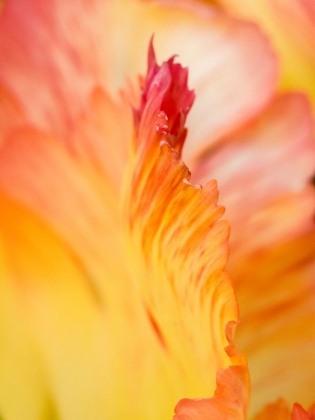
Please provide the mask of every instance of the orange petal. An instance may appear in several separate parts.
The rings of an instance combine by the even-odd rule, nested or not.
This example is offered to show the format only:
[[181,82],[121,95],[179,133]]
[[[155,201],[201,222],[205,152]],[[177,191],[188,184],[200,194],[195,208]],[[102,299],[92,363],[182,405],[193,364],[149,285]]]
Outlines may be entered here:
[[175,415],[172,420],[209,420],[214,418],[220,420],[247,420],[247,406],[246,402],[248,398],[248,390],[245,385],[249,380],[246,368],[242,366],[233,366],[219,373],[217,379],[217,388],[214,397],[210,399],[189,400],[187,399],[181,400],[175,408]]
[[291,420],[314,420],[315,418],[315,403],[307,412],[300,404],[296,403],[295,403],[293,407],[292,413],[291,416]]
[[307,411],[299,404],[297,403],[294,404],[291,414],[289,408],[287,404],[283,399],[279,399],[276,403],[269,404],[256,416],[255,416],[254,420],[267,420],[271,419],[276,420],[314,420],[315,410],[314,412],[315,405],[313,406]]
[[254,417],[254,420],[289,420],[290,418],[290,412],[289,408],[287,404],[283,399],[280,399],[274,403],[269,404],[265,407],[263,409],[258,415]]
[[[230,321],[237,319],[237,307],[231,286],[223,271],[227,257],[226,245],[228,230],[226,223],[218,220],[224,211],[217,204],[216,182],[211,181],[203,188],[189,183],[190,173],[181,160],[181,146],[183,142],[185,114],[194,96],[186,87],[186,71],[171,59],[158,67],[151,51],[148,74],[143,90],[141,105],[136,114],[138,127],[131,155],[132,159],[126,182],[125,212],[127,221],[126,229],[129,240],[129,253],[135,275],[142,291],[143,302],[156,333],[156,338],[166,353],[175,359],[186,378],[183,383],[191,383],[183,397],[209,397],[215,389],[215,378],[217,370],[236,364],[235,368],[218,375],[219,394],[231,392],[227,380],[233,378],[238,410],[246,412],[248,392],[246,381],[247,373],[244,358],[235,355],[233,351],[225,351],[228,342],[225,330]],[[229,327],[228,337],[232,339]]]

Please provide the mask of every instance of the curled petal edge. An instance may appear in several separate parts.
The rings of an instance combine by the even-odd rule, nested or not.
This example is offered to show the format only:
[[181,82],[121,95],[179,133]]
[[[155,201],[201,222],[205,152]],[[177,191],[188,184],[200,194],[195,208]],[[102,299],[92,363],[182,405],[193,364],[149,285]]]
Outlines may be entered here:
[[232,341],[237,322],[231,321],[227,326],[226,331],[226,335],[230,345],[225,349],[231,360],[236,365],[217,371],[217,388],[212,398],[198,399],[183,399],[179,401],[175,408],[175,415],[172,420],[208,420],[212,419],[237,420],[243,420],[247,419],[247,415],[250,390],[250,378],[245,357],[241,354],[237,353]]

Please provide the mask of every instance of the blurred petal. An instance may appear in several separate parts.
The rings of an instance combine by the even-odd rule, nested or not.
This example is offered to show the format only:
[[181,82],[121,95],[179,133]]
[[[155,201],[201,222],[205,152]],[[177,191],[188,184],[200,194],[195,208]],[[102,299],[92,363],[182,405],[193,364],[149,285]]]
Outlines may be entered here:
[[[113,101],[111,97],[125,82],[125,68],[132,79],[143,66],[143,52],[150,36],[155,32],[157,49],[164,58],[178,52],[185,64],[192,64],[192,82],[200,99],[191,120],[192,136],[187,148],[187,155],[197,146],[204,148],[241,129],[269,104],[274,93],[277,73],[275,58],[266,39],[254,25],[231,19],[215,9],[208,9],[192,1],[178,3],[122,1],[109,2],[76,0],[68,4],[55,0],[44,6],[40,1],[26,0],[21,8],[16,0],[6,2],[0,19],[1,83],[5,109],[1,122],[6,130],[0,155],[0,185],[5,193],[37,214],[41,223],[25,221],[36,230],[49,230],[38,243],[49,244],[56,261],[63,260],[73,278],[68,290],[84,284],[92,301],[84,302],[85,311],[81,315],[89,330],[81,334],[89,336],[76,353],[78,326],[68,342],[77,307],[75,306],[63,328],[58,328],[67,309],[70,291],[63,289],[67,279],[57,284],[59,292],[51,296],[49,286],[38,304],[36,296],[42,286],[39,280],[31,294],[30,324],[35,338],[31,338],[29,354],[42,354],[45,372],[37,375],[53,387],[46,391],[50,406],[57,405],[61,419],[103,418],[104,414],[124,418],[132,412],[136,417],[158,419],[168,416],[179,398],[209,397],[213,395],[218,369],[218,388],[214,398],[197,404],[217,412],[218,407],[233,418],[244,418],[247,409],[248,379],[244,358],[224,349],[231,342],[230,323],[238,319],[238,310],[231,284],[223,271],[227,260],[228,225],[219,220],[223,212],[217,205],[217,184],[211,180],[203,189],[190,183],[190,172],[180,159],[186,133],[184,122],[194,96],[186,87],[187,73],[171,59],[159,67],[151,53],[148,79],[136,119],[136,130],[124,186],[124,234],[121,227],[120,194],[122,171],[127,161],[127,147],[130,134],[130,116],[126,110],[126,97],[135,105],[133,92],[126,93],[123,101]],[[22,249],[12,249],[12,256],[35,262],[41,251],[36,243],[25,257]],[[17,240],[29,242],[32,234],[11,223],[6,238],[16,231]],[[30,418],[45,409],[36,400],[28,412]],[[50,269],[52,277],[60,275],[52,270],[50,257],[43,262],[42,272]],[[83,396],[74,408],[74,395]],[[46,320],[51,327],[42,333]],[[135,365],[138,385],[134,387]],[[22,264],[21,272],[31,269]],[[78,362],[81,370],[73,373]],[[11,124],[17,115],[17,125]]]
[[[313,125],[310,107],[304,96],[297,94],[286,94],[277,98],[266,112],[245,129],[223,139],[221,145],[208,151],[195,164],[196,181],[202,182],[207,174],[217,174],[220,185],[220,198],[227,207],[227,212],[232,225],[231,240],[231,251],[228,268],[233,279],[242,313],[242,321],[237,333],[238,345],[248,357],[252,381],[252,408],[256,411],[275,398],[282,396],[293,404],[296,400],[307,406],[313,402],[314,375],[310,368],[315,362],[315,333],[314,329],[315,315],[314,285],[315,271],[314,257],[315,251],[314,216],[314,192],[310,182],[314,172],[315,150],[313,135]],[[299,364],[291,364],[298,359]]]
[[[261,246],[261,241],[265,240],[265,246],[269,246],[271,241],[282,239],[284,234],[292,236],[296,234],[296,226],[305,226],[301,229],[308,230],[313,226],[313,197],[309,190],[305,191],[305,187],[309,184],[314,172],[315,150],[313,135],[314,125],[310,106],[304,95],[292,93],[278,96],[264,113],[244,129],[222,139],[220,143],[214,149],[210,148],[200,155],[192,167],[195,182],[203,182],[211,174],[216,174],[220,187],[220,198],[227,208],[228,217],[233,227],[231,239],[235,249],[230,257],[237,259],[246,254],[248,246]],[[295,216],[287,220],[285,212],[280,212],[276,222],[282,224],[275,230],[275,223],[270,222],[269,218],[258,218],[257,213],[266,210],[271,206],[280,206],[282,200],[284,210],[286,204],[283,200],[293,203],[300,201],[301,211],[295,211]],[[267,226],[259,226],[260,221],[267,220]],[[269,226],[275,232],[263,232]]]
[[307,412],[300,404],[296,403],[294,406],[292,411],[291,420],[314,420],[315,418],[315,405],[313,405]]
[[267,420],[271,419],[276,420],[315,420],[315,409],[314,411],[315,406],[312,406],[307,412],[300,404],[296,403],[294,405],[290,415],[290,410],[287,404],[284,400],[280,399],[276,402],[268,405],[256,416],[255,416],[254,420]]
[[[58,140],[50,136],[31,129],[24,129],[18,131],[8,139],[0,151],[0,180],[1,188],[17,200],[24,203],[42,217],[64,238],[88,269],[95,282],[101,282],[101,272],[104,267],[111,267],[114,274],[120,275],[121,271],[112,260],[112,251],[119,258],[121,245],[118,240],[115,226],[119,226],[119,192],[114,187],[108,175],[97,171],[97,166],[93,167],[80,160],[76,155],[68,152]],[[105,288],[100,283],[97,287]]]
[[1,84],[15,96],[16,100],[26,112],[29,122],[45,129],[49,128],[52,133],[65,138],[68,131],[74,127],[77,114],[84,108],[89,92],[100,79],[102,67],[98,62],[103,64],[100,41],[100,25],[96,25],[94,18],[98,16],[102,18],[101,10],[98,6],[96,1],[87,2],[83,0],[77,0],[67,3],[56,0],[50,1],[48,5],[41,2],[29,0],[22,3],[14,0],[4,1],[4,5],[0,18],[0,46],[2,66],[0,72]]
[[10,133],[11,130],[14,130],[25,122],[22,109],[13,97],[4,89],[0,86],[0,145],[2,145],[6,136]]
[[299,47],[313,59],[313,63],[315,63],[315,3],[311,0],[292,0],[288,1],[280,0],[271,0],[271,4],[275,13],[279,17],[279,21],[283,25],[287,32],[294,40],[298,42]]
[[[242,322],[238,332],[237,341],[238,345],[248,356],[252,382],[252,409],[256,411],[275,397],[283,397],[290,403],[298,401],[307,407],[314,399],[313,387],[314,383],[314,372],[310,367],[314,365],[315,335],[314,331],[315,313],[314,281],[315,269],[314,257],[315,249],[315,236],[314,232],[283,244],[259,251],[248,256],[243,262],[243,267],[233,266],[236,282],[246,274],[252,283],[252,287],[241,284],[238,288],[242,310]],[[298,359],[300,363],[292,363]]]
[[303,90],[310,95],[313,105],[315,104],[315,94],[314,71],[315,58],[314,49],[314,30],[315,26],[314,9],[314,2],[311,0],[257,0],[254,2],[250,0],[241,0],[236,2],[232,0],[219,0],[219,3],[224,6],[226,10],[242,18],[245,18],[259,23],[269,36],[279,56],[281,63],[281,85],[284,90],[293,89]]
[[[93,406],[98,397],[93,391],[98,380],[97,371],[92,363],[98,364],[90,345],[96,325],[96,317],[97,301],[88,279],[81,267],[62,242],[38,217],[1,194],[0,200],[1,224],[1,310],[3,314],[1,325],[1,380],[0,384],[1,412],[5,419],[22,419],[30,420],[53,416],[57,405],[59,417],[73,419],[69,402],[74,397],[78,411],[88,404]],[[82,384],[82,375],[84,375],[84,388]],[[72,383],[72,393],[68,383]],[[67,364],[62,363],[67,359]]]
[[274,403],[268,404],[258,415],[254,417],[254,420],[290,420],[290,412],[289,408],[287,404],[283,399],[280,399]]
[[[197,1],[148,1],[141,9],[136,2],[128,2],[128,15],[119,11],[127,6],[124,1],[117,2],[112,6],[111,19],[115,18],[119,29],[116,41],[120,47],[118,51],[113,45],[111,57],[115,59],[119,50],[119,61],[124,60],[124,68],[129,68],[132,74],[139,73],[139,65],[144,66],[143,59],[139,54],[145,47],[145,43],[152,33],[156,34],[155,39],[156,49],[161,57],[165,59],[176,52],[184,65],[189,65],[191,82],[196,92],[197,99],[189,120],[190,136],[184,151],[187,157],[205,140],[209,141],[208,133],[212,133],[213,142],[222,134],[242,125],[259,112],[270,100],[274,92],[277,79],[277,65],[276,60],[267,40],[255,25],[233,19],[214,8],[205,7]],[[132,36],[131,43],[140,47],[131,49],[125,41],[126,36]],[[112,86],[117,85],[117,71],[111,78]],[[126,22],[121,23],[122,15],[125,16]],[[128,35],[123,31],[125,27],[128,31]],[[233,68],[228,64],[233,61]]]
[[176,2],[142,2],[134,0],[119,0],[113,2],[94,0],[88,2],[77,0],[67,3],[57,0],[51,1],[48,7],[38,0],[25,0],[21,6],[17,0],[6,1],[0,20],[0,44],[1,58],[0,81],[27,113],[28,118],[31,123],[62,138],[65,142],[69,142],[68,135],[75,127],[77,116],[86,109],[88,96],[95,85],[111,89],[111,95],[125,83],[126,77],[133,78],[143,71],[145,63],[143,55],[149,38],[156,32],[156,48],[162,58],[166,59],[175,53],[180,55],[182,62],[191,67],[191,81],[196,90],[198,97],[191,119],[191,138],[187,148],[187,154],[211,132],[216,137],[247,121],[269,102],[275,88],[277,70],[275,59],[267,41],[255,25],[232,19],[214,9],[207,8],[194,1]]
[[314,77],[315,57],[315,3],[311,0],[292,0],[288,1],[278,0],[269,0],[271,4],[271,8],[273,15],[276,19],[279,32],[283,34],[282,46],[284,61],[284,79],[283,84],[285,88],[302,88],[310,97],[314,109],[315,101],[315,81]]

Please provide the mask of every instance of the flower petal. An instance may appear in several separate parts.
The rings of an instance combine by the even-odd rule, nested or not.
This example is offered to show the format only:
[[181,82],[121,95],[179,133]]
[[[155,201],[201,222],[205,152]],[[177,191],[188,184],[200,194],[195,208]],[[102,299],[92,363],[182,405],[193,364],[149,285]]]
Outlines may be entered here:
[[[249,375],[245,361],[242,355],[236,353],[234,346],[231,344],[227,351],[230,356],[234,358],[235,366],[231,366],[224,370],[219,371],[217,375],[217,386],[214,397],[206,399],[196,399],[192,400],[186,399],[180,401],[175,408],[175,415],[173,420],[207,420],[212,418],[230,420],[246,420],[247,416],[248,400],[250,385]],[[231,334],[235,324],[230,323],[228,327],[227,334],[231,343],[232,338]]]
[[[220,144],[199,155],[192,167],[195,182],[202,182],[214,173],[220,185],[220,198],[227,208],[228,217],[233,227],[231,240],[235,245],[231,257],[237,252],[237,258],[240,258],[240,247],[247,247],[248,243],[253,248],[253,243],[264,238],[266,246],[270,245],[271,236],[278,232],[278,237],[282,238],[285,230],[291,229],[291,235],[297,234],[295,226],[303,224],[305,231],[312,227],[313,209],[313,198],[309,191],[304,192],[305,188],[309,184],[314,172],[315,150],[313,136],[313,129],[314,125],[311,108],[305,96],[301,94],[292,93],[282,95],[275,99],[268,109],[255,121],[244,129],[222,139]],[[301,211],[296,210],[293,221],[285,219],[285,213],[280,214],[276,222],[282,224],[275,230],[275,223],[270,223],[273,234],[269,231],[267,236],[262,236],[264,226],[258,226],[259,221],[257,213],[277,202],[281,199],[294,201],[293,196],[299,197],[301,204]],[[248,235],[244,232],[248,225]],[[256,234],[261,231],[261,236]],[[265,217],[267,224],[269,219]],[[278,229],[282,225],[283,229]]]
[[271,419],[276,420],[289,420],[290,418],[290,412],[289,408],[287,404],[283,399],[280,399],[274,403],[271,403],[266,406],[257,416],[255,416],[254,420],[267,420]]
[[315,420],[315,410],[314,412],[315,405],[310,408],[307,412],[300,404],[296,403],[294,405],[291,414],[289,408],[287,404],[284,400],[280,399],[276,402],[268,405],[256,416],[255,416],[254,420],[268,420],[272,418],[274,420]]
[[[127,45],[122,30],[126,25],[117,25],[118,37],[113,44],[108,43],[108,35],[100,42],[95,16],[104,28],[104,22],[112,22],[130,2],[116,2],[112,8],[109,3],[91,2],[90,7],[80,1],[74,2],[61,12],[61,2],[55,1],[46,9],[38,2],[25,2],[22,9],[13,1],[7,1],[1,17],[3,38],[0,42],[4,65],[0,71],[1,81],[34,126],[53,134],[47,135],[37,129],[24,129],[13,134],[3,150],[2,186],[9,194],[38,211],[66,241],[83,262],[98,296],[115,312],[114,303],[124,287],[134,292],[128,281],[103,283],[102,271],[106,266],[105,277],[124,279],[128,270],[113,261],[113,254],[119,261],[124,259],[120,250],[121,240],[113,226],[119,225],[117,195],[111,174],[107,170],[108,160],[104,163],[106,183],[84,160],[85,153],[81,153],[80,162],[68,150],[80,152],[73,141],[78,117],[87,106],[89,94],[95,85],[110,81],[112,76],[121,83],[123,69],[131,67],[127,63],[135,63],[135,73],[139,68],[138,60],[121,53],[116,45]],[[226,260],[227,225],[218,221],[223,211],[216,206],[217,196],[215,183],[211,182],[203,191],[189,184],[188,170],[180,161],[179,154],[186,132],[181,125],[186,112],[183,107],[180,114],[172,120],[170,132],[164,133],[161,125],[156,135],[168,135],[168,141],[162,144],[161,155],[158,160],[160,145],[149,148],[143,172],[140,165],[145,153],[139,153],[132,164],[134,189],[130,194],[130,211],[139,222],[133,225],[130,255],[136,266],[131,269],[139,279],[145,303],[145,317],[136,313],[142,320],[146,339],[139,339],[128,360],[133,360],[149,337],[156,337],[148,354],[147,367],[159,360],[152,372],[163,372],[151,389],[162,397],[161,378],[173,377],[175,392],[156,415],[158,419],[180,394],[191,396],[212,394],[217,369],[229,366],[233,362],[223,349],[228,342],[224,332],[226,324],[237,317],[237,306],[229,281],[222,273]],[[164,52],[179,52],[190,61],[206,58],[204,46],[216,53],[217,66],[207,59],[205,65],[198,65],[203,74],[194,73],[199,92],[213,90],[213,81],[232,56],[240,64],[233,80],[239,81],[239,76],[247,73],[255,75],[246,95],[238,95],[238,82],[233,84],[233,93],[240,101],[219,118],[210,121],[204,132],[198,132],[202,126],[198,120],[195,132],[201,139],[210,133],[217,137],[248,120],[269,101],[275,82],[275,64],[267,42],[253,26],[230,20],[213,10],[205,17],[203,9],[192,2],[180,12],[175,8],[160,8],[150,4],[139,7],[136,2],[128,11],[128,34],[135,34],[139,48],[136,53],[142,55],[141,46],[156,28]],[[179,325],[168,326],[168,319],[151,289],[147,290],[145,278],[149,278],[154,288],[161,276],[172,279],[180,270],[185,272],[181,286],[174,279],[175,295],[167,281],[160,294],[165,295],[174,319],[178,321],[178,310],[181,315]],[[265,58],[266,67],[244,59],[258,49]],[[166,344],[178,360],[178,367],[170,368],[163,351]],[[65,181],[58,200],[47,197],[57,189],[58,179],[51,176],[52,171]],[[214,105],[224,104],[231,91],[221,96],[220,78],[214,98]],[[116,63],[112,45],[127,64],[105,66],[109,56]],[[15,163],[22,155],[26,152],[19,171],[15,174],[6,162]],[[134,368],[127,361],[123,368],[115,367],[121,375],[123,369],[129,378]],[[138,240],[143,241],[145,256],[155,269],[148,270],[147,262],[143,265],[143,253]],[[149,376],[144,367],[139,376],[145,378],[140,387],[146,388]],[[66,418],[87,417],[86,412],[79,409]],[[198,258],[200,266],[195,278],[190,278],[189,273],[197,264]],[[126,398],[142,399],[130,393],[130,384],[126,384]],[[76,18],[77,9],[83,11],[85,18],[81,24]],[[178,250],[171,247],[171,239],[181,239]],[[153,131],[163,117],[154,115]],[[123,345],[118,345],[117,354],[124,360]],[[205,250],[207,241],[212,243],[211,256]],[[188,385],[178,386],[182,379],[182,368]],[[98,145],[92,145],[92,156],[97,156]],[[251,102],[253,91],[258,92],[255,104]],[[200,44],[199,52],[186,46]],[[73,211],[73,202],[80,209],[79,216]],[[144,412],[152,407],[135,404]],[[160,220],[162,207],[166,208],[165,219]],[[67,355],[61,365],[67,373]],[[134,326],[129,329],[134,332],[133,343],[138,334]],[[148,181],[158,188],[150,192]],[[175,41],[171,44],[169,33],[170,27]],[[182,137],[178,139],[175,127],[179,127]],[[189,304],[194,315],[187,318]],[[172,260],[179,260],[172,273]],[[209,304],[214,318],[208,319]],[[34,175],[45,175],[40,183]],[[248,51],[246,46],[249,38],[253,41]],[[53,366],[59,358],[55,355],[51,360]],[[107,231],[106,241],[98,239]],[[182,218],[173,222],[181,210]],[[125,332],[128,322],[121,320]],[[182,223],[188,223],[187,231],[182,228]],[[144,23],[138,32],[139,20]],[[195,322],[203,328],[194,329]],[[78,50],[85,60],[79,60]],[[165,261],[159,258],[167,252]],[[157,239],[152,242],[152,231]],[[198,217],[200,225],[194,226]],[[94,64],[101,61],[100,68]],[[150,133],[144,132],[146,140]],[[34,165],[37,171],[30,171]],[[208,216],[202,213],[206,208]],[[197,361],[193,351],[198,353]],[[192,252],[195,246],[197,255]]]
[[[140,47],[130,50],[125,42],[126,36],[120,28],[118,40],[126,67],[131,70],[131,74],[138,74],[140,62],[144,67],[143,58],[140,54],[149,36],[154,32],[156,49],[161,57],[165,59],[176,52],[180,57],[182,63],[190,67],[190,79],[198,97],[190,118],[190,137],[185,148],[186,157],[205,141],[210,141],[210,135],[213,142],[220,136],[245,123],[258,113],[270,100],[274,92],[277,79],[277,63],[268,41],[255,25],[233,19],[221,13],[217,9],[203,5],[198,2],[189,0],[180,2],[168,1],[145,2],[145,7],[140,7],[136,3],[128,2],[128,24],[123,25],[133,37],[132,44]],[[125,1],[116,2],[112,15],[119,23],[121,18],[120,10],[126,7]],[[112,86],[117,78],[112,76]],[[139,28],[138,21],[142,22]]]
[[2,145],[6,136],[13,130],[17,129],[20,125],[25,124],[25,120],[22,109],[13,97],[4,89],[0,87],[0,144]]
[[[222,142],[221,149],[209,150],[209,155],[204,158],[203,165],[199,166],[201,180],[209,173],[217,173],[221,188],[220,192],[223,202],[227,205],[229,218],[232,224],[231,255],[228,268],[234,281],[242,313],[242,322],[238,331],[238,344],[249,358],[253,390],[253,407],[257,409],[276,397],[283,396],[292,403],[297,400],[306,405],[313,401],[314,376],[308,367],[314,363],[315,339],[313,326],[315,301],[312,282],[315,267],[313,262],[315,246],[313,215],[314,211],[314,191],[308,183],[314,171],[315,149],[312,134],[313,127],[310,107],[302,95],[292,94],[280,96],[276,99],[270,109],[248,128]],[[297,367],[294,362],[301,352],[303,346],[303,358]],[[299,384],[296,388],[297,377]]]
[[[237,344],[248,356],[252,380],[252,406],[255,411],[275,397],[283,397],[291,403],[298,400],[302,404],[307,406],[312,402],[314,397],[313,392],[314,376],[310,368],[314,363],[315,334],[313,326],[315,321],[315,303],[313,282],[315,271],[314,259],[315,245],[315,237],[313,233],[281,245],[249,255],[248,259],[244,260],[243,267],[233,267],[236,279],[243,278],[245,274],[251,279],[253,286],[242,284],[238,288],[242,309],[242,322],[238,331]],[[299,365],[293,364],[291,360],[299,360]]]
[[[246,372],[244,358],[224,349],[232,341],[230,322],[238,320],[238,308],[231,284],[224,272],[227,256],[228,224],[220,219],[224,210],[217,205],[217,190],[215,181],[211,181],[204,189],[190,184],[188,170],[179,157],[186,134],[185,118],[195,96],[187,88],[187,71],[170,59],[159,67],[150,49],[150,66],[152,76],[143,91],[143,101],[136,118],[135,140],[131,148],[123,195],[124,199],[125,237],[122,236],[118,189],[106,159],[98,156],[106,153],[96,135],[91,145],[84,136],[91,126],[83,117],[83,134],[77,146],[71,143],[67,147],[55,137],[30,127],[22,127],[8,135],[1,150],[1,186],[16,202],[3,195],[2,220],[6,221],[2,229],[4,244],[9,260],[4,278],[10,286],[16,285],[16,299],[26,311],[26,329],[31,331],[30,339],[43,362],[43,383],[47,384],[47,398],[59,417],[69,420],[102,419],[104,415],[126,418],[132,411],[136,417],[158,419],[171,416],[176,403],[180,398],[209,397],[214,393],[217,370],[235,366]],[[39,419],[44,409],[35,401],[23,418]],[[105,95],[98,93],[94,104],[101,112],[112,108]],[[12,400],[8,399],[5,413],[11,412]],[[6,363],[11,367],[14,361],[8,357]],[[247,406],[247,393],[242,405]],[[32,210],[25,210],[21,202]],[[89,154],[84,152],[90,146]]]
[[248,375],[246,368],[242,366],[234,366],[226,369],[218,374],[217,387],[214,397],[209,399],[190,400],[186,399],[179,402],[175,409],[175,415],[172,420],[209,420],[213,418],[220,420],[247,420],[247,405],[245,402],[248,398],[248,391],[245,384],[249,382]]
[[282,0],[258,0],[254,2],[250,0],[241,0],[237,2],[230,0],[219,0],[219,3],[225,7],[226,11],[233,13],[241,18],[245,18],[258,23],[269,36],[279,55],[281,63],[281,86],[283,90],[293,89],[302,90],[309,94],[314,106],[315,100],[314,67],[314,30],[315,26],[314,9],[314,4],[312,0],[292,0],[288,1]]
[[29,127],[22,126],[4,138],[4,144],[0,151],[0,188],[16,200],[26,205],[42,217],[64,238],[88,269],[100,293],[106,292],[102,282],[104,266],[108,273],[111,266],[112,274],[125,277],[125,272],[113,262],[112,254],[121,259],[121,245],[117,231],[120,225],[119,210],[119,189],[127,154],[127,143],[131,128],[131,113],[127,106],[114,104],[104,92],[97,89],[91,99],[91,107],[78,121],[77,133],[73,134],[72,146],[67,147],[57,138]]
[[192,136],[187,146],[187,155],[210,134],[216,137],[247,121],[269,102],[275,88],[277,70],[275,59],[267,41],[256,26],[229,18],[214,8],[203,6],[198,1],[172,2],[142,2],[134,0],[117,0],[113,2],[93,0],[87,3],[83,0],[75,0],[65,5],[63,1],[53,0],[46,9],[39,0],[25,0],[22,7],[17,0],[7,0],[0,18],[0,45],[1,57],[0,82],[26,111],[29,121],[38,128],[47,130],[69,143],[68,134],[75,128],[77,116],[86,109],[88,94],[97,84],[106,89],[111,88],[110,94],[116,94],[118,88],[125,84],[126,77],[133,78],[143,71],[144,63],[143,53],[150,37],[155,33],[157,51],[165,59],[175,53],[180,55],[182,62],[191,67],[191,80],[196,89],[198,100],[191,119]]
[[[1,250],[1,339],[1,379],[0,383],[1,411],[3,418],[32,420],[51,416],[57,411],[58,417],[71,419],[80,418],[80,411],[96,415],[100,407],[100,399],[96,391],[100,381],[97,364],[98,360],[94,356],[93,339],[97,330],[97,319],[98,303],[96,297],[82,268],[61,240],[36,216],[1,193],[0,200],[1,226],[0,230]],[[77,412],[69,402],[73,397],[76,402]]]
[[[294,40],[298,42],[299,47],[307,53],[312,58],[314,63],[315,59],[315,55],[314,51],[315,47],[315,6],[313,0],[301,0],[303,1],[291,0],[289,3],[282,0],[273,0],[271,4],[276,15],[278,16],[279,20],[285,28],[287,32]],[[294,26],[295,30],[292,30]]]
[[[195,164],[199,171],[195,180],[202,181],[209,174],[217,174],[221,186],[220,195],[222,202],[227,205],[227,212],[232,225],[231,240],[231,251],[228,269],[233,279],[242,312],[242,321],[237,333],[238,345],[248,357],[252,381],[252,406],[255,411],[275,398],[282,396],[292,403],[298,401],[307,406],[313,401],[313,372],[308,368],[315,363],[314,302],[313,284],[315,243],[313,218],[314,210],[314,191],[309,182],[314,172],[315,150],[312,131],[313,125],[310,107],[304,96],[297,94],[287,94],[279,97],[262,116],[245,129],[223,140],[221,146],[210,150]],[[299,364],[293,364],[289,361],[299,359]]]
[[193,96],[186,86],[187,72],[171,59],[158,66],[151,50],[148,75],[144,85],[141,105],[136,114],[137,128],[126,185],[125,212],[127,221],[126,230],[129,241],[129,255],[143,298],[143,303],[156,334],[156,340],[167,356],[172,358],[180,370],[183,380],[181,386],[190,385],[182,395],[188,397],[208,397],[214,392],[216,371],[235,364],[235,368],[220,374],[218,392],[229,392],[228,378],[233,377],[240,411],[246,412],[248,393],[245,381],[247,371],[244,358],[224,349],[232,338],[230,327],[225,334],[228,323],[237,320],[237,306],[231,285],[223,271],[227,257],[226,245],[228,230],[226,223],[218,220],[224,211],[217,204],[216,182],[210,181],[203,189],[190,183],[190,172],[181,160],[181,146],[185,135],[184,116],[191,105]]
[[0,72],[1,85],[5,87],[15,98],[25,111],[30,122],[42,129],[46,129],[66,140],[66,135],[75,125],[77,115],[83,110],[90,91],[99,81],[105,66],[97,65],[98,61],[104,64],[101,54],[99,30],[100,26],[95,24],[94,17],[103,15],[97,1],[86,2],[81,0],[76,0],[67,4],[57,0],[50,1],[49,8],[40,1],[26,1],[22,4],[14,0],[5,1],[0,18],[0,46],[2,66]]
[[315,405],[310,408],[310,410],[306,411],[300,404],[296,403],[293,408],[291,418],[291,420],[314,420],[315,418]]

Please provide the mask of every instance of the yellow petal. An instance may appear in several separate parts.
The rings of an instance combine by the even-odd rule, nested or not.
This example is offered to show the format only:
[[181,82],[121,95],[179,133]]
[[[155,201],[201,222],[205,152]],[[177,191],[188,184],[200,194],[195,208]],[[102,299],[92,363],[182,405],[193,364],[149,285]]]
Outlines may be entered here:
[[[59,417],[73,419],[82,410],[86,415],[93,412],[93,404],[99,405],[99,400],[94,383],[99,383],[97,360],[91,344],[97,330],[97,317],[98,303],[94,288],[79,262],[64,244],[38,217],[1,194],[0,200],[1,226],[1,314],[1,379],[0,383],[1,413],[5,419],[38,419],[44,416],[48,418],[57,412]],[[77,401],[76,406],[71,403],[72,398]]]

